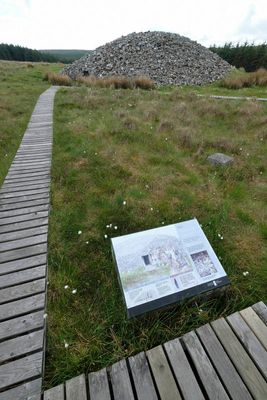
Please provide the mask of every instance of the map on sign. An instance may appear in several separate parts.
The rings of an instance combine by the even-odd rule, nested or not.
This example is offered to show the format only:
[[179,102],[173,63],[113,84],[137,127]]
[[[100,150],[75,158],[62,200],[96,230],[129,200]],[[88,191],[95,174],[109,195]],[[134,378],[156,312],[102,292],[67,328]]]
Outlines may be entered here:
[[138,315],[179,301],[186,298],[229,284],[229,280],[221,264],[206,237],[197,220],[193,219],[188,221],[114,238],[112,240],[112,248],[117,267],[118,275],[129,317]]

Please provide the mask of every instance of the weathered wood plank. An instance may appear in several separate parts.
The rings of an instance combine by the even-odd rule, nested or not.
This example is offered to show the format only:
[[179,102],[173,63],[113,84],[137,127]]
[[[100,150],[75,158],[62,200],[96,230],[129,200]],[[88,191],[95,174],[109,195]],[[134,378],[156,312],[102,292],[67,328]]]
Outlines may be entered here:
[[[35,294],[40,293],[45,291],[45,279],[37,279],[39,280],[34,280],[30,282],[25,283],[10,287],[5,288],[0,290],[0,304],[2,304],[15,300],[25,297],[27,297]],[[18,281],[16,275],[20,273],[15,273],[10,275],[15,275],[14,277],[14,281]],[[1,276],[1,279],[6,276]],[[31,275],[30,279],[34,278]],[[38,266],[36,269],[39,268]],[[2,286],[2,281],[1,284]]]
[[22,202],[31,201],[39,199],[49,198],[49,193],[45,192],[43,193],[42,193],[34,195],[27,195],[14,198],[2,199],[0,199],[0,209],[4,210],[5,209],[10,209],[9,207],[11,203],[17,203]]
[[30,313],[37,310],[44,309],[45,305],[45,293],[35,295],[31,296],[24,299],[18,300],[8,303],[1,305],[0,306],[0,321],[3,321],[23,314]]
[[10,261],[21,259],[32,256],[42,254],[47,252],[47,243],[43,243],[41,244],[35,245],[13,250],[7,251],[0,253],[0,259],[1,263],[4,263]]
[[38,400],[38,395],[40,399],[41,388],[42,382],[41,378],[34,380],[23,384],[16,387],[0,393],[0,400],[35,400],[36,395]]
[[112,365],[110,371],[110,375],[113,392],[114,400],[134,400],[134,396],[128,371],[125,358],[122,360]]
[[41,330],[37,331],[5,341],[0,343],[0,363],[6,362],[19,356],[26,355],[29,353],[39,350],[42,350],[43,347],[44,331],[42,328]]
[[42,368],[43,352],[39,352],[33,354],[5,364],[0,366],[0,389],[3,389],[15,384],[17,384],[31,378],[39,377],[42,372]]
[[40,179],[44,177],[49,178],[50,176],[50,172],[42,171],[43,172],[35,173],[28,173],[23,175],[23,177],[19,176],[21,175],[16,176],[16,175],[7,176],[4,183],[11,182],[9,183],[22,181],[26,180],[29,180]]
[[44,400],[63,400],[65,399],[64,392],[64,386],[65,385],[61,384],[44,392]]
[[182,347],[181,343],[179,339],[175,339],[164,344],[164,347],[170,362],[174,374],[178,383],[181,392],[185,400],[192,400],[190,399],[199,400],[204,400],[204,397],[189,363]]
[[16,215],[12,217],[1,218],[0,221],[0,232],[2,228],[3,227],[11,224],[20,222],[33,220],[39,218],[43,218],[48,217],[48,211],[38,211],[28,214]]
[[88,374],[89,388],[90,400],[111,400],[110,392],[107,374],[106,368],[96,372],[90,373]]
[[210,400],[213,400],[215,395],[217,400],[224,400],[229,398],[217,374],[205,352],[196,334],[193,331],[183,336],[183,341],[189,353],[204,387],[207,395]]
[[39,197],[41,198],[26,201],[11,203],[3,205],[0,205],[0,212],[10,211],[15,210],[23,210],[24,208],[37,206],[40,205],[48,205],[49,207],[49,196],[48,194],[44,196]]
[[23,190],[10,193],[2,193],[1,196],[1,200],[13,198],[17,198],[17,197],[33,195],[47,193],[49,193],[49,189],[48,188],[45,188],[41,189],[27,190],[23,189]]
[[26,258],[22,260],[18,260],[12,261],[6,263],[0,264],[0,275],[3,274],[7,274],[11,272],[17,271],[24,270],[28,268],[35,267],[43,265],[46,265],[47,259],[47,254],[42,254],[40,255]]
[[181,396],[177,387],[176,383],[165,355],[162,346],[158,346],[146,352],[147,357],[155,380],[157,388],[161,398],[171,400],[180,400]]
[[224,350],[222,346],[214,332],[209,324],[207,324],[197,329],[197,333],[200,338],[203,345],[223,383],[232,399],[239,400],[252,400],[251,396],[239,375]]
[[153,382],[152,376],[151,375],[146,357],[144,351],[134,356],[129,358],[129,363],[134,381],[134,385],[138,400],[157,400],[158,398]]
[[34,228],[39,226],[48,225],[48,218],[46,217],[42,218],[39,218],[31,220],[14,223],[2,226],[0,226],[0,233],[7,233],[25,229],[30,228]]
[[[47,234],[43,234],[41,235],[37,235],[32,237],[15,240],[8,242],[0,243],[0,252],[3,252],[15,249],[17,249],[29,246],[44,243],[48,242],[47,241]],[[1,253],[0,255],[0,261],[1,259]]]
[[66,400],[87,400],[85,377],[84,373],[83,375],[78,376],[67,381],[66,382]]
[[14,217],[18,215],[31,214],[37,212],[45,211],[49,211],[49,204],[41,204],[43,205],[38,205],[33,207],[29,207],[19,208],[14,210],[2,211],[0,209],[0,219],[10,217]]
[[39,227],[27,229],[22,230],[8,233],[2,234],[0,234],[0,243],[11,241],[38,235],[40,234],[44,234],[48,232],[48,226],[46,225],[44,225]]
[[266,325],[267,325],[267,306],[261,301],[252,306],[253,309]]
[[22,316],[0,323],[0,339],[3,340],[14,337],[21,334],[29,332],[33,330],[42,328],[44,325],[44,311],[42,310]]
[[256,313],[251,307],[249,307],[239,312],[240,313],[242,317],[246,322],[260,341],[263,346],[264,346],[265,350],[267,350],[267,327],[264,323]]
[[237,312],[227,317],[227,320],[243,345],[246,349],[255,363],[261,371],[267,380],[267,353],[262,345],[241,316],[241,315]]
[[220,319],[211,323],[214,330],[231,360],[234,365],[253,396],[257,400],[262,400],[266,399],[267,389],[267,384],[264,379],[247,353],[233,332],[230,327],[224,319]]
[[4,182],[4,183],[2,187],[5,188],[16,188],[29,186],[43,184],[50,184],[50,180],[47,176],[47,178],[42,178],[36,179],[36,178],[29,181],[28,179],[24,180],[18,180],[17,182],[11,181]]
[[39,183],[37,184],[28,185],[20,186],[3,186],[1,190],[0,191],[0,195],[4,194],[5,193],[11,193],[18,192],[22,190],[24,191],[40,189],[49,188],[50,184],[48,183]]

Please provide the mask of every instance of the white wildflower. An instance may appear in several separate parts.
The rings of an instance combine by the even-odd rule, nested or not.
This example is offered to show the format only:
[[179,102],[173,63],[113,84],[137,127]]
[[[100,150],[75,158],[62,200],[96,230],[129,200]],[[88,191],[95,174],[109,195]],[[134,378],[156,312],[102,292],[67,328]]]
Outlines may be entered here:
[[47,317],[47,313],[44,313],[43,318],[46,319]]
[[76,294],[77,293],[77,289],[73,289],[72,292],[72,294]]
[[81,235],[82,233],[82,231],[80,229],[78,232],[78,235]]
[[162,224],[163,225],[166,223],[163,221]]
[[86,244],[89,244],[89,241],[86,241]]
[[126,205],[126,201],[124,199],[123,204],[124,205]]
[[108,237],[107,233],[106,235],[105,233],[104,238],[107,239]]
[[153,207],[151,207],[150,210],[153,211]]
[[116,226],[114,226],[114,228],[116,231],[118,227]]
[[110,228],[110,225],[106,225],[106,228]]
[[69,347],[69,345],[64,339],[64,347],[67,348]]
[[247,271],[243,272],[243,276],[247,276],[249,273],[250,272]]
[[64,289],[68,289],[69,287],[69,285],[65,285],[64,288]]

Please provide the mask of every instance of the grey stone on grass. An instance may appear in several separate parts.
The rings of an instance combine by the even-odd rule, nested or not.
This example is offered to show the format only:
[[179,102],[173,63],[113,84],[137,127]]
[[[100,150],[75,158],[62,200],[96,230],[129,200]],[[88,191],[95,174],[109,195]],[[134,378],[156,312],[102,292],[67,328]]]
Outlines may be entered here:
[[222,166],[228,165],[234,162],[234,158],[230,156],[226,155],[222,153],[215,153],[211,155],[206,159],[211,163],[209,164],[216,165],[224,165]]

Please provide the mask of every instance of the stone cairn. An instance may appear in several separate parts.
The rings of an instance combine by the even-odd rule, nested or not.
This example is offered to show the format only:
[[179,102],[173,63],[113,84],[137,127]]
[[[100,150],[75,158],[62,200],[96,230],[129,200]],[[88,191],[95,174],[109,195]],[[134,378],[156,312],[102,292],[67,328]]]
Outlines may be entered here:
[[66,66],[61,72],[75,79],[79,76],[85,76],[92,75],[98,77],[103,77],[115,75],[121,75],[130,77],[144,75],[149,77],[158,85],[200,85],[207,84],[222,78],[231,70],[231,66],[217,55],[196,42],[177,34],[162,32],[152,32],[133,33],[124,36],[95,49],[70,65]]

